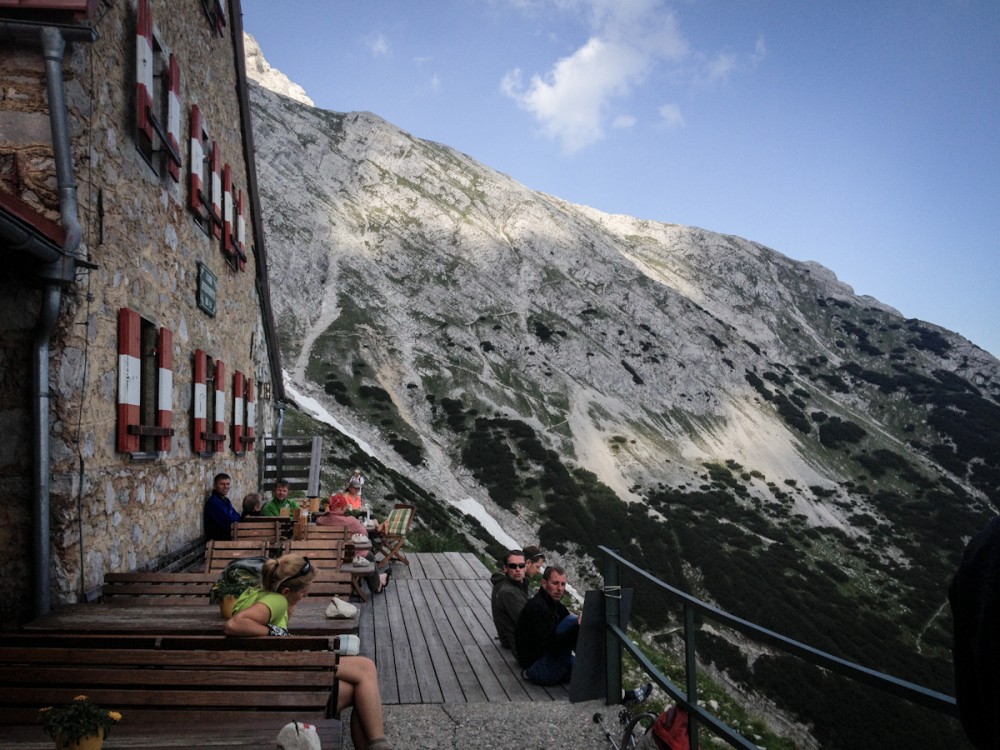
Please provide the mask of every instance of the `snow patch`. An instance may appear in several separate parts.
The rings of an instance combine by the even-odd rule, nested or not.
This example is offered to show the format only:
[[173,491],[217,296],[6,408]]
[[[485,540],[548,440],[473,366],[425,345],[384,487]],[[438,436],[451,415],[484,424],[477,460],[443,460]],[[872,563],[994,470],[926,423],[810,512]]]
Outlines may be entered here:
[[450,504],[464,513],[473,516],[495,540],[508,550],[521,548],[521,544],[514,540],[487,511],[482,504],[470,497],[458,501],[448,500]]
[[343,434],[356,442],[359,448],[372,457],[378,457],[373,448],[361,438],[349,431],[337,420],[315,399],[299,392],[292,383],[287,372],[283,371],[284,388],[290,400],[317,420],[323,423],[333,427]]

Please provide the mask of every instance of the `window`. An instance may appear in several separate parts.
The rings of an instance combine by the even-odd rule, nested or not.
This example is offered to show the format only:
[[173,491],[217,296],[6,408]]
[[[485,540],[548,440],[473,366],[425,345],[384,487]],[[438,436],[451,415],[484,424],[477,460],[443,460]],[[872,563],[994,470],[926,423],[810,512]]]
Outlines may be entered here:
[[202,349],[195,351],[194,362],[194,384],[192,450],[197,455],[208,455],[223,451],[225,440],[224,428],[225,402],[224,379],[225,365],[221,360],[212,360]]
[[136,141],[139,152],[154,171],[160,175],[164,160],[169,173],[175,182],[179,180],[181,159],[178,139],[180,131],[180,74],[178,61],[174,55],[166,52],[154,32],[149,0],[138,0],[136,10]]
[[158,328],[131,309],[121,308],[119,314],[118,357],[118,414],[116,447],[119,452],[127,452],[137,456],[151,456],[159,452],[169,452],[172,448],[173,427],[172,332],[165,328]]
[[190,113],[190,142],[189,197],[188,206],[198,224],[206,234],[221,238],[223,234],[223,226],[221,154],[217,143],[211,139],[206,128],[200,108],[196,105],[192,105]]
[[214,33],[219,37],[224,36],[227,20],[225,6],[226,0],[202,0],[202,6]]
[[252,450],[254,442],[255,408],[253,379],[246,377],[241,371],[235,371],[233,377],[233,402],[232,451],[238,454],[245,454],[248,450]]

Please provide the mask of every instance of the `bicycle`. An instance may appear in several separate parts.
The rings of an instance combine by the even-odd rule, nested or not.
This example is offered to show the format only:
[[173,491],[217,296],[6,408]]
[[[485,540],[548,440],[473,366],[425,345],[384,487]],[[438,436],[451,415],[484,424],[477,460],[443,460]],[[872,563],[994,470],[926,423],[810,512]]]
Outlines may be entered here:
[[648,712],[634,713],[634,710],[647,700],[652,692],[652,683],[647,684],[628,692],[618,715],[618,721],[623,728],[620,742],[616,742],[609,727],[605,722],[603,714],[595,713],[593,717],[593,722],[599,724],[613,750],[634,750],[643,737],[650,729],[659,714]]

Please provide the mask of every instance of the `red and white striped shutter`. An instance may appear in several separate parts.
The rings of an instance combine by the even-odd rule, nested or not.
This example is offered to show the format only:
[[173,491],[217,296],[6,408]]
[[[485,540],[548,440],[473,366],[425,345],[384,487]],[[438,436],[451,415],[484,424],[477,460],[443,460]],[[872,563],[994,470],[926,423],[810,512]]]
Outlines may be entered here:
[[[219,435],[224,435],[225,427],[225,366],[222,360],[215,360],[215,409],[214,414],[215,420],[213,432]],[[215,452],[223,452],[225,445],[224,439],[215,441],[214,446]]]
[[[159,368],[158,379],[157,426],[161,428],[172,428],[173,422],[173,399],[172,364],[173,354],[172,331],[166,328],[161,328],[159,334],[158,351],[158,362]],[[172,436],[166,435],[157,437],[157,447],[159,451],[168,452],[172,449]]]
[[211,147],[211,215],[214,237],[221,238],[222,234],[222,192],[221,169],[221,152],[218,143],[213,140]]
[[204,132],[200,110],[197,105],[192,105],[190,116],[190,184],[189,209],[203,220],[205,216],[205,208],[202,198],[204,191],[204,187],[202,178],[205,158],[203,143]]
[[126,308],[121,308],[119,312],[118,331],[118,409],[116,446],[118,452],[137,452],[140,447],[140,438],[138,434],[130,434],[129,426],[140,426],[141,336],[141,320],[139,314]]
[[232,448],[233,452],[238,453],[243,452],[244,420],[245,415],[244,396],[245,385],[243,372],[235,371],[233,377],[233,403]]
[[207,451],[206,442],[203,436],[207,429],[207,356],[205,351],[197,349],[194,356],[194,370],[193,375],[194,385],[192,445],[192,453],[199,454]]
[[153,53],[152,14],[148,0],[137,0],[136,52],[136,106],[137,128],[151,143],[153,136],[153,125],[151,119],[151,113],[153,102]]
[[247,378],[246,387],[246,422],[245,429],[246,439],[244,442],[244,447],[249,450],[254,445],[255,427],[255,417],[254,382],[252,378]]
[[230,164],[224,164],[222,173],[223,205],[223,250],[228,255],[234,255],[233,236],[233,212],[234,214],[232,183],[232,170]]
[[227,19],[225,5],[225,0],[215,0],[215,30],[218,36],[224,36],[224,30],[227,24]]
[[246,233],[246,225],[244,203],[244,194],[242,190],[239,190],[237,195],[236,210],[236,248],[239,259],[239,266],[242,271],[245,267],[246,263],[246,247],[245,243]]
[[175,56],[172,52],[169,57],[168,68],[167,138],[170,145],[168,152],[168,170],[175,183],[179,182],[181,165],[179,140],[181,136],[180,113],[180,76],[179,65]]

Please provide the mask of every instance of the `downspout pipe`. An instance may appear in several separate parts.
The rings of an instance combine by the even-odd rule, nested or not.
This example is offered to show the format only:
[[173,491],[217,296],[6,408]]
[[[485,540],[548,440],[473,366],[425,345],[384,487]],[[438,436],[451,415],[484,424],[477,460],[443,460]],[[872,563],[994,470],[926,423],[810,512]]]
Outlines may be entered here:
[[51,510],[50,423],[50,394],[49,383],[50,341],[59,317],[62,285],[73,283],[76,271],[75,257],[82,241],[82,228],[78,216],[78,204],[69,134],[63,70],[66,42],[60,29],[45,26],[40,32],[45,66],[50,123],[59,195],[61,224],[65,232],[63,255],[40,272],[44,285],[41,308],[35,331],[32,368],[34,448],[33,503],[33,558],[35,615],[40,616],[51,610],[52,588],[50,524]]

